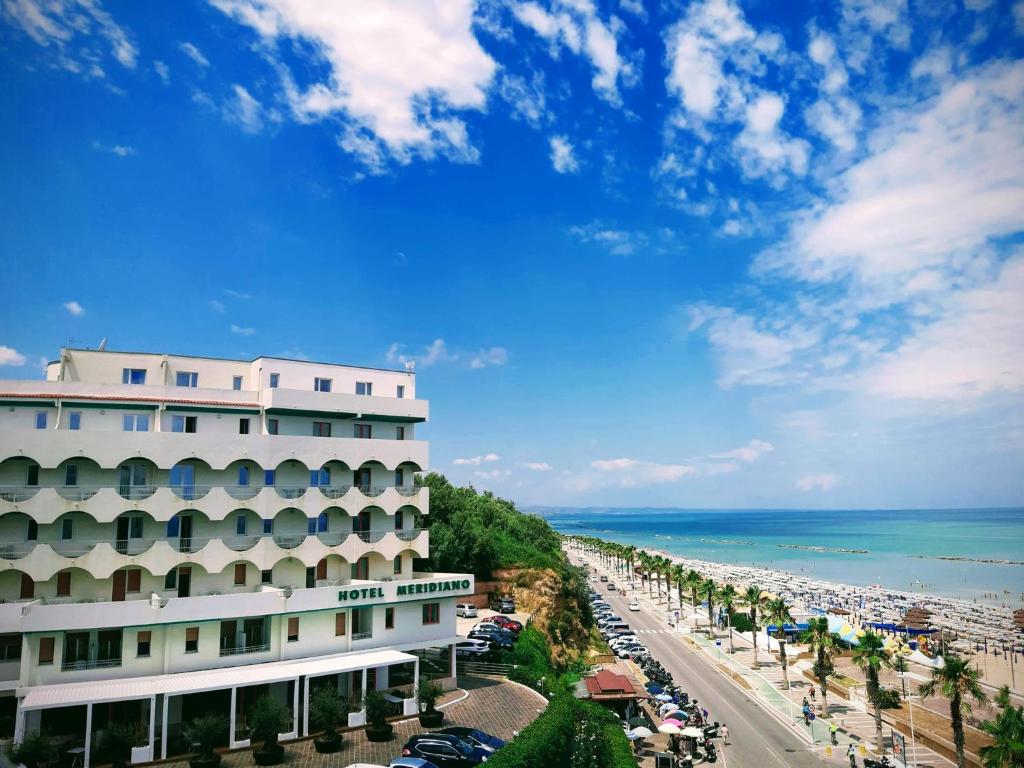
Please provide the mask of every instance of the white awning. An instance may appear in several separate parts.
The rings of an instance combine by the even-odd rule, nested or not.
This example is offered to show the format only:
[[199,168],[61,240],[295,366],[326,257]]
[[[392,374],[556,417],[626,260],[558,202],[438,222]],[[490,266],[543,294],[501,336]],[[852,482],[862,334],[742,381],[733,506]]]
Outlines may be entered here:
[[137,699],[146,699],[158,694],[177,695],[290,680],[305,676],[317,676],[354,671],[416,661],[417,657],[394,650],[376,650],[370,651],[309,658],[298,660],[255,664],[153,676],[38,686],[25,688],[22,709],[28,710]]

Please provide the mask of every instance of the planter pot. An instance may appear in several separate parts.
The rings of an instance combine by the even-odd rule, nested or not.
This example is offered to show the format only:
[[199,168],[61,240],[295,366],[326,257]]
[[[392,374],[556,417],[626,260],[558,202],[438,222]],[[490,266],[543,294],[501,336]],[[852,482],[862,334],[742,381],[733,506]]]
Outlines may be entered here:
[[262,747],[253,751],[253,758],[256,765],[265,766],[277,765],[282,762],[284,754],[284,747],[279,744],[269,747]]
[[428,728],[436,728],[441,726],[444,721],[444,711],[433,710],[431,711],[421,712],[418,716],[421,726]]
[[323,738],[319,737],[315,738],[313,742],[315,751],[321,754],[330,754],[338,752],[341,748],[343,743],[342,737],[338,734],[334,734],[328,738]]
[[218,768],[221,762],[221,755],[216,753],[208,758],[195,757],[189,760],[189,764],[190,768]]
[[385,723],[381,726],[367,725],[365,731],[368,740],[372,742],[382,742],[391,740],[393,736],[393,726],[389,723]]

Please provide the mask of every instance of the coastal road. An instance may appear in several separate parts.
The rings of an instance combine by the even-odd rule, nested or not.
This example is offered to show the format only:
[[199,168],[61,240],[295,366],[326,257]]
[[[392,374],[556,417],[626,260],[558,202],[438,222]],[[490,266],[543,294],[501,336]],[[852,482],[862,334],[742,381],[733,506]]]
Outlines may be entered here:
[[[628,611],[628,598],[608,594],[605,584],[594,585],[596,591],[601,593],[613,608],[637,633],[640,640],[674,677],[675,682],[708,709],[711,718],[727,725],[730,733],[729,744],[720,753],[719,763],[726,768],[821,768],[827,764],[810,746],[763,708],[759,702],[716,670],[662,623],[645,610],[634,612]],[[580,562],[578,554],[572,552],[572,560]]]

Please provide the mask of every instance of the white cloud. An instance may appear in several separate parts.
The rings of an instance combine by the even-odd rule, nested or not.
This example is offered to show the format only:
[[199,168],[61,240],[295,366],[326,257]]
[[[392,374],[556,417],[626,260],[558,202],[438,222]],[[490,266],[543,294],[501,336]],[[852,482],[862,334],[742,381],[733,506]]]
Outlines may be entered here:
[[487,480],[495,480],[512,475],[510,470],[493,469],[495,470],[481,471],[474,471],[473,474],[476,477]]
[[154,70],[161,81],[165,85],[169,84],[170,80],[170,69],[165,63],[159,60],[154,60],[153,65]]
[[585,225],[574,225],[569,230],[569,234],[577,238],[584,243],[595,243],[601,245],[614,255],[631,255],[648,244],[648,237],[641,232],[621,230],[598,221],[595,221]]
[[500,79],[499,94],[512,108],[512,116],[516,119],[521,119],[535,129],[551,119],[547,110],[544,77],[543,72],[536,70],[530,80],[518,75],[504,73]]
[[138,51],[128,32],[114,21],[112,16],[104,10],[99,0],[4,0],[3,7],[4,15],[23,30],[36,43],[54,52],[56,66],[89,77],[104,78],[105,74],[102,65],[104,54],[112,56],[123,68],[131,69],[135,68]]
[[232,334],[243,336],[250,336],[255,334],[255,329],[250,327],[245,327],[239,326],[235,324],[230,324],[230,330]]
[[620,19],[611,14],[606,22],[601,19],[592,0],[553,0],[549,11],[536,2],[522,2],[513,6],[513,12],[518,20],[548,42],[553,56],[557,56],[563,46],[573,53],[585,56],[595,70],[592,80],[592,86],[597,94],[613,105],[621,105],[619,84],[634,85],[637,76],[634,66],[621,55],[619,49],[619,35],[624,26]]
[[546,462],[526,462],[522,465],[531,471],[544,472],[553,471],[553,466]]
[[571,173],[577,173],[580,168],[579,163],[574,154],[574,148],[567,136],[561,135],[551,136],[549,141],[550,147],[550,156],[553,167],[557,172],[562,174]]
[[801,477],[796,482],[794,487],[799,491],[808,492],[813,490],[828,491],[835,487],[842,480],[839,475],[831,473],[820,473]]
[[481,369],[490,366],[497,366],[504,365],[508,359],[508,353],[506,349],[502,347],[491,347],[491,348],[479,350],[470,360],[469,367],[473,369]]
[[5,366],[18,367],[23,366],[26,362],[26,357],[11,347],[0,345],[0,366]]
[[79,317],[85,315],[85,310],[78,301],[72,300],[64,303],[64,307],[72,316]]
[[428,367],[440,363],[457,361],[460,356],[449,352],[443,338],[437,338],[430,344],[426,346],[420,355],[407,355],[402,351],[405,346],[396,342],[391,345],[386,354],[387,361],[394,364],[401,364],[412,362],[421,367]]
[[1020,35],[1024,34],[1024,0],[1019,0],[1012,6],[1012,11],[1015,23],[1016,33]]
[[713,455],[712,458],[717,459],[734,459],[749,463],[754,463],[764,455],[775,450],[775,446],[768,442],[758,439],[751,439],[747,445],[725,452]]
[[137,154],[137,150],[132,146],[116,144],[112,145],[105,145],[97,141],[92,141],[92,147],[95,151],[107,153],[123,158],[133,156]]
[[224,303],[216,299],[211,299],[208,303],[209,307],[214,311],[221,314],[224,314],[226,310]]
[[263,111],[261,103],[249,93],[247,89],[235,83],[232,87],[233,95],[224,105],[223,113],[226,120],[239,126],[243,131],[253,134],[261,132],[264,126]]
[[457,458],[453,460],[453,464],[459,466],[478,466],[484,463],[499,461],[501,457],[497,454],[492,452],[485,455],[476,456],[469,458]]
[[808,126],[831,142],[834,147],[842,152],[850,152],[856,148],[862,113],[857,103],[847,95],[849,77],[845,66],[839,56],[833,38],[828,34],[815,29],[812,33],[807,52],[812,61],[821,67],[823,76],[819,84],[819,98],[804,110],[804,118]]
[[746,175],[752,177],[772,176],[778,182],[783,181],[786,171],[800,176],[806,172],[809,146],[805,140],[788,138],[780,129],[779,125],[785,110],[785,103],[778,94],[765,92],[757,96],[746,108],[745,126],[735,143],[740,161]]
[[917,59],[911,69],[911,76],[915,78],[931,77],[941,80],[952,74],[954,53],[950,46],[939,46],[928,51]]
[[689,465],[655,463],[626,458],[598,460],[591,462],[591,466],[600,472],[613,476],[616,483],[623,487],[628,487],[675,482],[689,475],[697,474],[697,469]]
[[[406,164],[416,155],[431,159],[440,153],[459,162],[473,162],[479,156],[457,111],[485,109],[487,90],[498,65],[478,44],[472,30],[474,5],[472,0],[437,0],[409,3],[396,0],[377,0],[370,12],[353,13],[347,5],[308,0],[210,0],[212,4],[244,25],[251,27],[267,44],[282,79],[284,95],[296,120],[307,122],[329,120],[341,124],[339,146],[364,158],[385,156]],[[303,43],[325,64],[326,76],[301,86],[272,50],[296,41]]]
[[183,54],[193,61],[195,64],[204,69],[208,67],[210,63],[206,57],[198,47],[192,43],[187,41],[179,44],[179,48]]
[[225,289],[224,292],[225,294],[237,299],[244,300],[248,300],[252,298],[252,295],[248,293],[239,291],[232,289]]

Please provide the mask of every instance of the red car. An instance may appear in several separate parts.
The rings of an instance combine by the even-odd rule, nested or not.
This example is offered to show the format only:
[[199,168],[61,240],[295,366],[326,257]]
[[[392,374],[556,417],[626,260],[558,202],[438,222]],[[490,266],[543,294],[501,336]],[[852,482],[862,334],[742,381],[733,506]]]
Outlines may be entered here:
[[488,620],[517,634],[524,628],[521,622],[513,620],[501,615],[491,616]]

